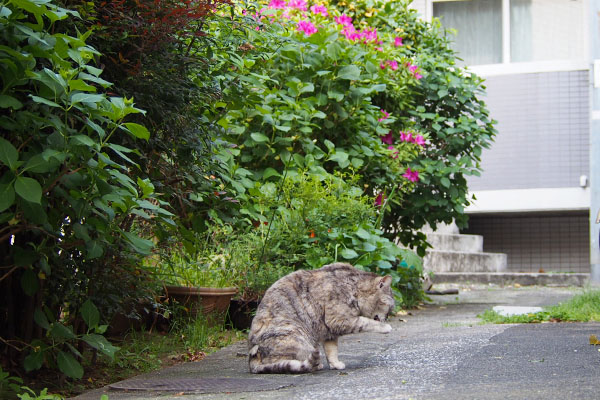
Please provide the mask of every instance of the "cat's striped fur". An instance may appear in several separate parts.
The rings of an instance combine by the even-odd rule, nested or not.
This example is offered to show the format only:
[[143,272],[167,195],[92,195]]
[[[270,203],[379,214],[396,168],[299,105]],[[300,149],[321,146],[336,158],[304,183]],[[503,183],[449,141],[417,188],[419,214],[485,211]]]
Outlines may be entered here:
[[316,270],[300,270],[281,278],[268,289],[261,302],[252,323],[248,339],[250,371],[254,373],[297,373],[314,371],[323,368],[320,358],[319,346],[323,345],[330,369],[344,369],[345,365],[338,360],[337,338],[343,335],[361,332],[370,332],[389,333],[392,329],[390,325],[384,322],[394,307],[394,300],[391,290],[391,276],[382,277],[373,273],[358,270],[349,264],[335,263]]

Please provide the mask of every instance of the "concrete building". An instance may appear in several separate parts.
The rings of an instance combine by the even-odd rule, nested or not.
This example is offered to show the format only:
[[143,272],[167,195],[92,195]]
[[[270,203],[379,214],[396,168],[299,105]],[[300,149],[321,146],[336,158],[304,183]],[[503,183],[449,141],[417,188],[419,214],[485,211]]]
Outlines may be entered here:
[[590,228],[596,229],[590,222],[590,144],[594,113],[592,109],[593,75],[591,71],[593,42],[590,26],[590,7],[595,6],[595,0],[415,0],[412,4],[425,19],[440,18],[444,26],[457,30],[454,45],[470,70],[485,78],[487,90],[486,102],[497,124],[498,134],[492,147],[482,154],[482,176],[469,178],[469,188],[477,199],[466,211],[470,214],[469,227],[460,233],[483,235],[483,251],[507,254],[507,272],[590,272]]

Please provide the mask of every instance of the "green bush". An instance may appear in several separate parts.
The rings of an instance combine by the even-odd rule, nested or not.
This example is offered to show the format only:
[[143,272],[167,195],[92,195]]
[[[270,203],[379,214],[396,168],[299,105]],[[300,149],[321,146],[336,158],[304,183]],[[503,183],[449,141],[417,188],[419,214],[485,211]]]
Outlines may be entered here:
[[[57,23],[77,14],[48,2],[23,0],[0,4],[0,74],[3,84],[0,106],[3,110],[0,122],[0,261],[4,268],[0,280],[1,312],[0,337],[26,343],[25,367],[27,371],[39,369],[44,365],[57,365],[60,371],[74,379],[83,375],[79,360],[84,347],[78,340],[109,356],[114,352],[102,335],[100,317],[91,319],[82,311],[100,308],[104,321],[129,298],[137,299],[139,293],[134,289],[141,280],[135,272],[135,262],[138,254],[148,253],[152,243],[136,235],[134,220],[171,222],[171,213],[162,208],[150,181],[130,177],[130,171],[140,168],[131,158],[138,150],[114,143],[116,137],[126,136],[134,140],[148,140],[149,132],[143,125],[126,121],[129,115],[142,113],[129,98],[108,96],[104,92],[111,84],[100,77],[102,71],[92,65],[99,52],[85,43],[90,32],[73,36],[54,32]],[[13,357],[16,347],[9,346],[8,350]]]
[[[416,231],[424,225],[455,220],[460,224],[465,223],[464,206],[469,203],[465,176],[478,173],[481,149],[488,146],[495,132],[484,103],[476,97],[483,91],[481,79],[465,72],[454,64],[455,58],[439,25],[421,21],[405,2],[359,1],[347,7],[329,5],[327,15],[298,9],[309,5],[298,0],[293,7],[273,0],[267,8],[259,4],[245,9],[246,19],[255,23],[255,29],[247,29],[247,44],[222,80],[237,83],[224,91],[227,112],[217,122],[227,130],[224,138],[233,144],[221,153],[222,160],[229,166],[231,185],[240,193],[245,193],[258,181],[275,181],[281,179],[284,169],[303,169],[316,174],[337,170],[357,172],[361,177],[359,184],[369,195],[386,197],[393,193],[383,224],[388,238],[399,236],[403,243],[417,248],[422,256],[427,245],[423,234]],[[250,204],[242,210],[249,215],[257,214]],[[283,161],[291,158],[291,165],[285,166]],[[340,18],[353,16],[352,22]]]
[[377,209],[372,198],[365,196],[359,187],[352,185],[359,178],[345,175],[317,175],[302,172],[289,174],[278,186],[270,182],[260,185],[250,191],[257,200],[256,209],[261,212],[261,217],[255,224],[265,238],[265,249],[259,260],[264,262],[290,266],[294,269],[315,268],[334,262],[348,262],[359,268],[393,276],[393,285],[402,295],[402,304],[411,305],[423,298],[420,283],[423,271],[420,259],[409,250],[402,249],[383,236],[378,228],[383,207]]

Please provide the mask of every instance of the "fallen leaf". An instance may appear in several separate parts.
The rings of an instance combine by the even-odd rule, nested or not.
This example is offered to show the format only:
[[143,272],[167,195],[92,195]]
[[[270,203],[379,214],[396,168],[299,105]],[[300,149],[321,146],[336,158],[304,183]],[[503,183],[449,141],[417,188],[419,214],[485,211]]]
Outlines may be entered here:
[[589,344],[592,345],[600,345],[600,340],[598,340],[597,336],[593,334],[589,336]]

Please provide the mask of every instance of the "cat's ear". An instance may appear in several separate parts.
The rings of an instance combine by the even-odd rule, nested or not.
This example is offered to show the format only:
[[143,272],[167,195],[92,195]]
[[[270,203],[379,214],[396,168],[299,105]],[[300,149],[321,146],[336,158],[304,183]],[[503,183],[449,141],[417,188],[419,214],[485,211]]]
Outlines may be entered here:
[[378,287],[381,289],[385,288],[389,288],[391,287],[392,277],[388,275],[387,275],[382,278],[379,281]]

